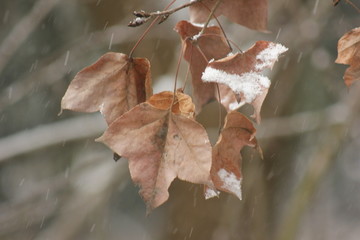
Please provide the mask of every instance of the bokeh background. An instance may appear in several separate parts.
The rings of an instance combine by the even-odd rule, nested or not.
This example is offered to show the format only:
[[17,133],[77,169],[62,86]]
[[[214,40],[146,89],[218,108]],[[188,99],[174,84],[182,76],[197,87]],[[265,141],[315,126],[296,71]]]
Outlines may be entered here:
[[[243,149],[243,201],[223,192],[218,198],[205,201],[202,195],[203,187],[176,180],[171,186],[169,200],[146,217],[145,205],[138,194],[138,187],[131,182],[126,159],[112,161],[112,152],[101,144],[93,142],[107,127],[99,113],[87,114],[66,111],[59,117],[60,101],[70,81],[78,71],[94,62],[107,51],[129,52],[146,27],[128,28],[127,23],[133,19],[132,12],[136,10],[156,11],[163,9],[170,1],[156,0],[1,0],[0,5],[0,240],[37,239],[65,240],[69,239],[180,240],[196,239],[201,240],[305,240],[360,239],[360,134],[359,119],[360,89],[356,84],[348,90],[341,79],[347,66],[335,64],[337,40],[345,33],[360,25],[360,14],[344,0],[334,9],[331,0],[269,0],[269,33],[260,33],[229,22],[226,18],[219,17],[229,37],[244,50],[258,40],[277,41],[288,47],[289,51],[283,56],[268,75],[272,80],[272,85],[262,109],[262,122],[258,127],[258,138],[264,154],[263,161],[253,149]],[[155,26],[135,52],[135,56],[150,58],[155,92],[172,89],[178,56],[181,48],[179,37],[172,29],[178,20],[188,19],[188,10],[184,9],[170,17],[166,22]],[[216,103],[210,103],[197,118],[207,127],[212,142],[216,141],[218,108]],[[184,61],[180,71],[180,81],[185,78],[187,66]],[[178,0],[175,7],[188,1]],[[360,0],[352,1],[360,8]]]

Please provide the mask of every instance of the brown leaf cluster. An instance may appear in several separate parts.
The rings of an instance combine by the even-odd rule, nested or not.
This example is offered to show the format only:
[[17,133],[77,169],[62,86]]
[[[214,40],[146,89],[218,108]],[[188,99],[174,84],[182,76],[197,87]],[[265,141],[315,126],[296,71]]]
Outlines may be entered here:
[[[70,84],[61,102],[62,109],[86,112],[100,111],[108,124],[108,128],[97,141],[102,142],[115,152],[116,156],[122,156],[128,159],[131,178],[140,188],[140,194],[150,210],[164,203],[169,197],[168,189],[175,178],[205,186],[205,198],[218,195],[219,190],[231,193],[241,199],[241,150],[244,146],[257,147],[256,132],[252,122],[248,118],[236,111],[242,103],[249,103],[254,106],[256,119],[260,121],[260,109],[271,81],[259,74],[263,69],[272,67],[279,55],[288,49],[279,44],[263,41],[258,42],[246,52],[233,54],[230,46],[220,27],[214,26],[203,28],[186,21],[181,21],[175,27],[183,42],[183,56],[189,64],[192,80],[193,99],[180,89],[173,93],[167,91],[152,95],[150,67],[149,61],[144,58],[133,58],[121,53],[107,53],[92,65],[80,71]],[[215,13],[217,15],[224,15],[235,22],[256,30],[266,31],[267,0],[223,0]],[[195,120],[195,113],[199,113],[204,105],[213,100],[218,100],[228,111],[224,125],[216,144],[211,146],[205,128]],[[203,22],[208,16],[216,0],[204,0],[191,6],[191,19],[196,22]],[[145,12],[136,12],[135,15],[141,18],[147,16]]]
[[360,28],[356,28],[342,36],[338,42],[338,56],[335,62],[341,64],[351,65],[346,69],[344,76],[344,83],[349,87],[356,81],[360,80]]

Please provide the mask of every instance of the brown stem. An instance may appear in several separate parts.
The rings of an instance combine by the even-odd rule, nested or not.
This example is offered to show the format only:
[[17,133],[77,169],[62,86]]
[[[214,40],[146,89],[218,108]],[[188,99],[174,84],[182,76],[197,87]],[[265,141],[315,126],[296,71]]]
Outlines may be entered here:
[[[132,58],[132,56],[135,50],[151,29],[156,22],[160,17],[158,17],[160,16],[156,17],[148,27],[143,33],[136,43],[132,49],[129,54],[129,58]],[[175,3],[176,0],[174,0],[168,4],[165,8],[164,10],[167,10],[171,5]]]
[[[222,32],[225,38],[230,49],[231,52],[233,50],[230,43],[228,38],[224,30],[224,29],[221,24],[219,20],[216,15],[213,15],[218,24],[218,25]],[[204,8],[206,8],[209,12],[210,13],[211,13],[211,9],[208,8],[204,3],[200,2]]]
[[[243,52],[240,48],[235,42],[230,39],[226,39],[228,43],[230,49],[232,52],[232,49],[230,45],[230,41],[231,43],[231,44],[235,46],[239,51],[239,52],[243,53]],[[211,34],[205,33],[207,34],[203,34],[202,37],[210,36],[221,37],[222,37],[221,35],[217,34]]]
[[195,0],[197,1],[192,1],[188,3],[182,5],[176,8],[168,10],[162,11],[152,12],[147,14],[151,17],[158,16],[167,16],[172,14],[182,9],[190,6],[196,3],[202,1],[200,0]]
[[190,67],[192,63],[192,55],[193,57],[192,53],[193,49],[193,45],[191,44],[190,54],[190,58],[187,71],[184,84],[182,89],[183,89],[184,92],[188,78],[189,73],[190,71]]
[[[219,135],[220,134],[222,125],[222,121],[221,104],[221,96],[219,86],[216,82],[217,91],[219,98],[219,129],[218,127],[219,131]],[[201,49],[197,44],[196,46],[200,53],[203,57],[206,62],[210,62],[209,61]]]
[[221,97],[219,85],[220,84],[216,83],[217,95],[218,93],[219,101],[218,107],[219,109],[219,122],[218,131],[219,135],[221,133],[222,121],[222,110],[221,105],[222,105],[221,101]]
[[217,1],[210,13],[207,20],[204,25],[200,32],[199,32],[198,36],[201,36],[204,32],[208,25],[216,10],[221,2],[221,0],[217,0]]
[[175,76],[174,89],[174,99],[175,97],[176,90],[177,86],[177,83],[178,75],[181,63],[182,57],[183,59],[184,51],[184,46],[186,45],[183,45],[181,49],[181,54],[180,52],[179,57],[178,59],[176,72]]
[[196,47],[204,59],[208,64],[209,60],[201,49],[198,45],[194,46]]
[[360,13],[360,8],[356,6],[353,2],[349,0],[345,0],[346,2],[347,3],[353,7],[353,8],[357,10],[358,13]]

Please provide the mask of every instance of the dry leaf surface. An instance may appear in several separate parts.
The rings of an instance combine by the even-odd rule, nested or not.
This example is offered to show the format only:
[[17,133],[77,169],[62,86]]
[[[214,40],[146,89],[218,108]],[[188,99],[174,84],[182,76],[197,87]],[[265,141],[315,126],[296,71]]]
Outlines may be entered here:
[[[216,189],[231,193],[238,197],[241,201],[241,182],[242,178],[241,169],[241,157],[240,150],[245,146],[249,146],[253,147],[257,146],[257,142],[255,136],[256,131],[251,121],[241,114],[241,113],[233,111],[228,113],[225,122],[225,124],[218,141],[214,147],[213,146],[212,157],[211,178]],[[206,186],[205,195],[206,198],[210,198],[217,195],[217,191]]]
[[[252,29],[262,31],[266,31],[267,27],[267,12],[268,4],[267,0],[222,0],[219,6],[215,12],[215,16],[224,15],[232,21],[239,24]],[[195,4],[190,7],[190,16],[191,22],[198,23],[204,23],[207,19],[217,0],[204,0]]]
[[150,65],[149,61],[144,58],[137,58],[129,59],[127,55],[120,53],[109,52],[104,55],[95,63],[79,72],[72,81],[67,90],[62,100],[61,105],[62,109],[84,112],[93,112],[100,111],[109,125],[112,122],[118,117],[139,103],[146,101],[152,94],[151,82]]
[[204,83],[201,79],[202,74],[208,63],[211,59],[219,59],[225,57],[231,51],[219,27],[215,26],[209,27],[205,30],[204,35],[200,37],[195,41],[190,38],[197,35],[201,31],[202,27],[195,26],[189,22],[185,21],[179,21],[175,27],[175,29],[181,37],[184,45],[184,58],[189,63],[192,79],[193,95],[197,113],[199,113],[204,105],[217,98],[216,86],[212,83]]
[[146,102],[138,105],[114,121],[105,132],[98,140],[110,147],[113,151],[129,160],[129,166],[132,179],[135,183],[140,185],[140,193],[150,210],[164,203],[169,197],[168,189],[172,181],[177,177],[182,180],[200,184],[211,184],[210,178],[211,158],[211,146],[205,129],[193,119],[193,114],[194,106],[191,102],[190,97],[184,94],[177,92],[175,98],[175,103],[170,110],[171,104],[174,97],[171,92],[163,92],[153,96]]
[[344,76],[344,82],[348,87],[352,85],[355,81],[360,80],[360,28],[355,28],[341,37],[338,43],[338,56],[335,62],[341,64],[351,65],[346,70]]
[[288,49],[280,44],[264,41],[259,41],[247,51],[243,53],[238,53],[209,63],[202,76],[202,80],[209,82],[215,82],[224,84],[231,88],[241,101],[241,103],[228,101],[223,103],[228,110],[235,110],[240,107],[243,103],[249,103],[253,105],[255,113],[254,116],[258,123],[260,120],[260,112],[262,104],[265,98],[271,83],[267,77],[260,74],[260,72],[267,68],[272,68],[274,64],[278,59],[279,55],[286,51]]

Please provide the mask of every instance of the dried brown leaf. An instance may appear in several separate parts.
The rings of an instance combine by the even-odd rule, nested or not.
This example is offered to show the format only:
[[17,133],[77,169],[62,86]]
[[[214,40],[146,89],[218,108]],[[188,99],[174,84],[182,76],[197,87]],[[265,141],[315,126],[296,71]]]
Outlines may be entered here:
[[237,98],[241,99],[241,103],[228,101],[223,103],[228,110],[235,110],[245,103],[249,103],[253,105],[255,113],[254,116],[258,123],[260,120],[260,113],[261,107],[271,83],[267,77],[260,74],[260,72],[267,68],[272,68],[274,64],[278,59],[279,55],[288,50],[280,44],[264,41],[259,41],[247,51],[243,53],[239,53],[209,63],[202,76],[202,80],[210,82],[215,82],[227,85],[229,87],[237,94]]
[[135,183],[140,185],[140,193],[150,210],[162,204],[167,200],[169,195],[168,189],[172,181],[176,178],[194,183],[205,184],[211,184],[210,178],[211,158],[211,146],[205,129],[192,118],[194,106],[189,102],[190,97],[184,94],[177,92],[175,99],[176,104],[170,109],[172,101],[174,97],[171,92],[163,92],[153,96],[146,102],[138,105],[114,121],[105,132],[98,140],[110,147],[113,151],[129,160],[129,166],[132,179]]
[[70,84],[62,100],[61,105],[62,109],[66,109],[83,112],[91,112],[100,111],[109,124],[124,113],[139,103],[146,101],[152,94],[151,82],[150,65],[149,61],[144,58],[136,58],[130,59],[126,54],[110,52],[99,58],[99,60],[92,65],[81,70],[75,77]]
[[[255,136],[256,130],[250,120],[240,113],[234,111],[228,113],[225,122],[225,124],[218,141],[214,147],[213,146],[212,157],[211,178],[216,189],[231,193],[241,199],[241,182],[242,178],[241,169],[241,156],[240,151],[245,146],[257,147],[257,143]],[[205,197],[209,198],[217,195],[216,190],[206,187]]]
[[356,28],[342,36],[338,42],[338,56],[335,62],[341,64],[351,65],[346,70],[344,76],[344,82],[348,87],[352,85],[355,81],[360,80],[360,28]]
[[189,22],[185,21],[179,21],[175,27],[176,30],[182,38],[182,42],[185,46],[184,53],[184,58],[190,65],[190,69],[192,77],[193,96],[196,107],[196,113],[199,113],[204,105],[217,98],[217,92],[213,83],[205,83],[201,80],[201,76],[207,65],[209,60],[214,59],[219,59],[224,57],[231,51],[227,44],[226,40],[223,36],[220,28],[216,26],[208,27],[205,31],[203,36],[199,37],[196,41],[191,39],[192,37],[197,35],[201,31],[201,27],[195,26]]
[[[265,31],[267,30],[267,11],[268,5],[267,0],[222,0],[219,6],[215,12],[215,16],[224,15],[232,21],[239,24],[254,30]],[[204,23],[207,19],[217,0],[204,0],[191,6],[190,7],[190,16],[191,22],[198,23]]]

